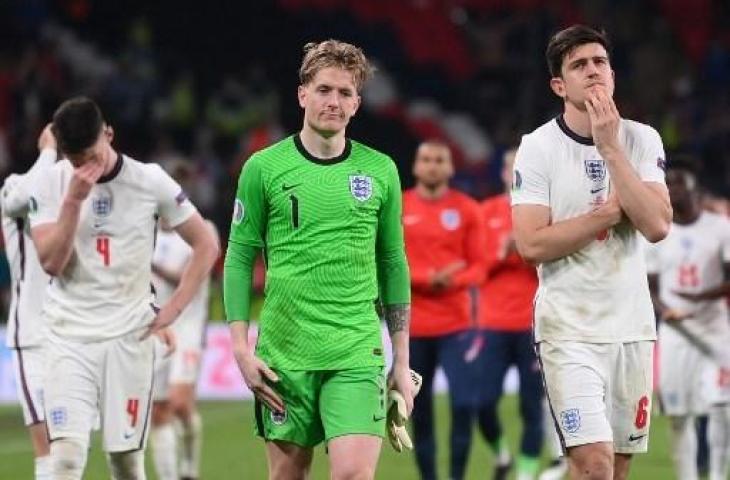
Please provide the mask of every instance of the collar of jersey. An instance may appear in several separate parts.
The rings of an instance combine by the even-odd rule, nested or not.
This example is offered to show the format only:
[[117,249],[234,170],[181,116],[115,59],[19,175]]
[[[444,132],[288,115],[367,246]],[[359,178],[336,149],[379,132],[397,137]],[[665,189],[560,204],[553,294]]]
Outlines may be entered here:
[[563,115],[559,115],[556,119],[556,121],[560,129],[569,137],[575,141],[579,143],[584,145],[593,146],[594,144],[592,137],[585,137],[578,134],[569,128],[567,124],[564,119]]
[[118,175],[121,170],[123,163],[123,155],[119,152],[117,159],[111,171],[107,174],[102,176],[98,179],[97,184],[101,184],[106,183],[114,179]]
[[351,143],[350,139],[346,138],[346,142],[344,150],[339,156],[331,158],[325,159],[320,158],[313,155],[307,151],[302,142],[299,134],[294,134],[293,139],[296,147],[300,154],[308,160],[314,163],[322,165],[333,165],[341,162],[347,159],[351,152]]

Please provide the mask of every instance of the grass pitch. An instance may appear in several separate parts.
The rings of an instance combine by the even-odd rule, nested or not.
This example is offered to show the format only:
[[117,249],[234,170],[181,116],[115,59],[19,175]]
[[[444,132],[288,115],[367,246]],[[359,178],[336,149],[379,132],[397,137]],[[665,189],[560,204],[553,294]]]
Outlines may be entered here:
[[[266,479],[266,462],[263,442],[253,435],[253,402],[202,402],[200,407],[204,423],[204,445],[201,480],[254,479]],[[20,407],[0,407],[0,479],[32,479],[32,456],[29,439],[23,426]],[[664,418],[653,415],[649,454],[636,456],[630,478],[642,480],[660,479],[664,480],[676,478],[668,452],[667,424]],[[377,475],[377,479],[418,480],[414,456],[410,454],[396,454],[385,440]],[[448,398],[438,395],[436,408],[438,437],[437,441],[439,478],[448,478]],[[468,468],[467,479],[474,480],[491,478],[492,459],[484,441],[475,430]],[[517,448],[521,428],[515,397],[507,396],[499,408],[513,453]],[[98,439],[95,435],[84,479],[102,479],[109,478],[104,458],[100,450]],[[327,460],[323,447],[316,450],[311,479],[328,479]],[[148,453],[147,471],[148,479],[157,480],[151,466]]]

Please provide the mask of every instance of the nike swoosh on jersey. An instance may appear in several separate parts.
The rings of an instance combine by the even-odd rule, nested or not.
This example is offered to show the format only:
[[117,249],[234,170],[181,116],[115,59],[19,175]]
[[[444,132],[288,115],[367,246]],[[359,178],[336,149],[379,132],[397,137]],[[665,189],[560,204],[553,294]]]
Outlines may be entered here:
[[282,191],[286,192],[302,184],[300,183],[296,183],[298,184],[289,185],[283,184],[282,187]]
[[382,420],[385,419],[385,415],[379,416],[374,414],[373,417],[373,421],[375,421],[377,422]]
[[593,194],[600,192],[606,188],[604,187],[606,186],[595,189],[591,189],[590,191],[592,195]]

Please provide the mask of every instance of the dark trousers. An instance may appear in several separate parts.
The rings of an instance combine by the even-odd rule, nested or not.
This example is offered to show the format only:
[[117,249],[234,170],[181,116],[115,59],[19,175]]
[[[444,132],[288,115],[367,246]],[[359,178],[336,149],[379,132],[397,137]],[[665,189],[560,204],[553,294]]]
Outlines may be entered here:
[[515,365],[519,373],[520,412],[523,423],[523,429],[521,445],[521,453],[526,456],[539,457],[543,439],[542,398],[544,393],[542,379],[536,355],[531,331],[522,331],[516,332],[489,330],[482,330],[484,346],[478,358],[480,373],[481,394],[479,399],[478,416],[479,427],[487,442],[494,444],[502,435],[502,429],[498,416],[498,403],[502,396],[504,379],[509,366]]
[[451,410],[451,424],[450,445],[451,451],[450,478],[456,480],[463,479],[471,443],[471,428],[473,421],[478,393],[474,350],[475,332],[470,330],[437,337],[410,338],[410,367],[422,375],[423,383],[420,392],[415,400],[412,419],[414,432],[414,445],[417,463],[423,480],[431,480],[437,478],[435,465],[436,453],[433,410],[433,381],[437,366],[441,366],[448,382]]

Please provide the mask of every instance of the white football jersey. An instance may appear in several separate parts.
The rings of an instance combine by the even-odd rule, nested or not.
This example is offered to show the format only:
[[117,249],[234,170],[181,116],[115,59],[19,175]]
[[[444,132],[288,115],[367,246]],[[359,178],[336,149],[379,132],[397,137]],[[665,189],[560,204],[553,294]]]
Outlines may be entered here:
[[[194,214],[195,208],[177,183],[156,164],[144,164],[120,153],[113,170],[94,185],[82,206],[72,254],[68,264],[60,276],[54,277],[48,289],[43,315],[47,317],[50,331],[61,338],[82,342],[103,340],[121,336],[148,325],[154,319],[151,263],[158,217],[165,219],[173,227],[178,226]],[[56,222],[74,170],[69,160],[63,160],[55,165],[35,183],[30,203],[30,219],[32,229],[44,223]]]
[[[208,275],[203,282],[192,300],[179,316],[172,326],[178,338],[179,349],[182,344],[187,347],[202,346],[204,330],[208,317],[208,307],[210,279]],[[165,231],[159,228],[152,263],[166,270],[181,274],[187,265],[192,256],[192,248],[174,231]],[[153,279],[158,303],[161,307],[169,300],[177,287],[153,273]]]
[[23,175],[11,175],[6,179],[0,192],[0,200],[2,204],[2,227],[5,244],[5,251],[10,268],[11,286],[11,301],[9,311],[6,345],[11,348],[36,347],[42,345],[45,335],[45,326],[41,319],[41,312],[46,289],[50,279],[41,266],[31,237],[28,219],[29,189],[39,173],[52,167],[56,160],[56,150],[47,149],[42,152],[31,169]]
[[680,312],[692,312],[693,316],[683,321],[683,325],[694,334],[710,341],[719,338],[727,338],[730,332],[726,299],[721,299],[699,302],[691,302],[680,297],[675,292],[696,293],[717,287],[724,282],[724,265],[730,262],[730,221],[725,217],[704,211],[694,223],[687,225],[673,224],[669,235],[661,242],[647,247],[647,261],[648,271],[658,275],[661,301],[667,306]]
[[[576,253],[539,265],[538,272],[540,285],[535,300],[535,340],[564,340],[603,343],[654,340],[656,336],[654,317],[648,286],[641,235],[627,220],[609,231],[597,235],[597,239]],[[552,224],[588,213],[607,198],[610,187],[610,175],[607,167],[590,138],[578,136],[559,117],[543,125],[530,134],[523,136],[515,161],[512,205],[532,204],[550,207]],[[637,122],[621,119],[619,139],[630,162],[639,177],[644,181],[664,184],[665,155],[660,137],[653,128]]]

